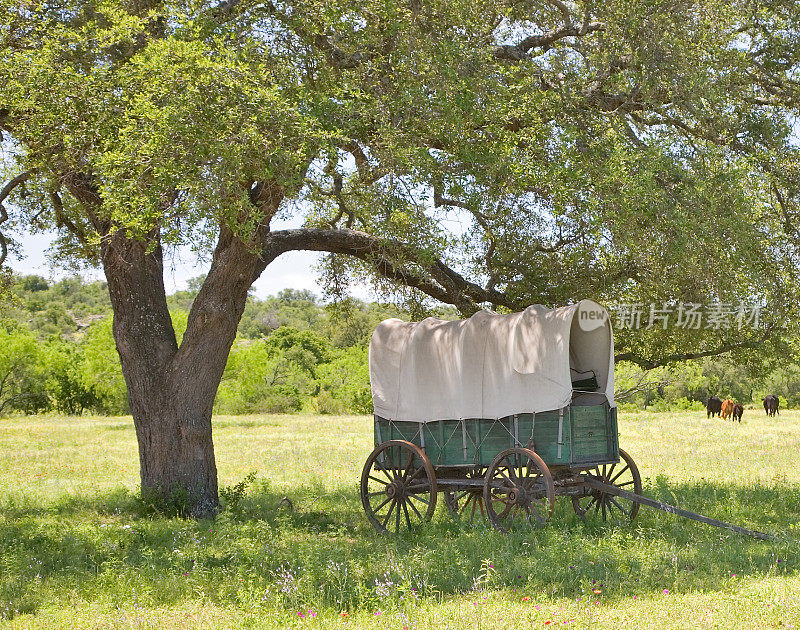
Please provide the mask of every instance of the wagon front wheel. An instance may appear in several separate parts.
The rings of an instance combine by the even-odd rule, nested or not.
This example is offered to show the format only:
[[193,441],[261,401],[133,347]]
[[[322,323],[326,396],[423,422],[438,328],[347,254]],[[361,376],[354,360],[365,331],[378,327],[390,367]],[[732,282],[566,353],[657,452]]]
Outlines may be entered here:
[[551,473],[542,459],[534,451],[521,447],[514,447],[499,453],[488,467],[484,482],[483,497],[486,513],[491,524],[496,528],[504,532],[518,526],[543,527],[553,513],[555,498],[555,491]]
[[[592,490],[586,497],[572,497],[573,508],[580,518],[585,519],[588,514],[593,513],[601,516],[604,521],[609,520],[617,516],[633,520],[638,513],[640,504],[634,501],[599,490]],[[616,464],[601,465],[589,470],[582,473],[606,485],[611,485],[638,495],[642,494],[642,486],[639,471],[632,457],[625,450],[619,449],[620,462]]]
[[365,513],[372,524],[381,533],[399,533],[413,530],[418,524],[431,518],[435,510],[437,495],[437,482],[432,464],[423,451],[413,443],[401,440],[390,440],[377,446],[367,459],[362,474],[360,492]]

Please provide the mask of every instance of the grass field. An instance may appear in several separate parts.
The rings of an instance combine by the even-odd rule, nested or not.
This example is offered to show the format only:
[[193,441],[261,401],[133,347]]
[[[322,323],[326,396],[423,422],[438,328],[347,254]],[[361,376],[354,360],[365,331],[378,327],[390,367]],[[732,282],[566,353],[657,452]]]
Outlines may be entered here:
[[[361,468],[372,446],[370,417],[269,416],[215,418],[215,445],[225,508],[216,520],[199,522],[155,514],[137,498],[138,458],[131,418],[32,417],[0,419],[0,626],[12,628],[460,628],[800,628],[800,483],[800,412],[784,412],[776,420],[748,410],[742,425],[706,419],[704,413],[623,414],[620,418],[620,444],[637,460],[648,495],[712,517],[778,535],[777,543],[754,540],[643,507],[635,524],[579,521],[563,498],[546,529],[502,535],[483,524],[457,523],[440,506],[436,518],[414,537],[380,537],[370,527],[361,509],[357,486]],[[254,471],[254,481],[234,489]]]

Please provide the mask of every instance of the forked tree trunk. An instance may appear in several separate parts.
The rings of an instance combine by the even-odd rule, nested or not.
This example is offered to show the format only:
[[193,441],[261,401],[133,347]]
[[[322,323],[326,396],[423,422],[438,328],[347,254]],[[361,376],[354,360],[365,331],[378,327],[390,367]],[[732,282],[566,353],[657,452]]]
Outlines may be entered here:
[[162,250],[158,246],[148,253],[145,244],[127,238],[119,231],[103,243],[103,262],[114,314],[114,334],[122,365],[138,441],[143,495],[153,494],[167,501],[179,499],[187,502],[193,517],[213,516],[218,507],[218,486],[211,425],[212,407],[251,284],[264,266],[259,257],[224,229],[219,240],[208,276],[191,309],[186,332],[179,349],[169,314],[163,280]]

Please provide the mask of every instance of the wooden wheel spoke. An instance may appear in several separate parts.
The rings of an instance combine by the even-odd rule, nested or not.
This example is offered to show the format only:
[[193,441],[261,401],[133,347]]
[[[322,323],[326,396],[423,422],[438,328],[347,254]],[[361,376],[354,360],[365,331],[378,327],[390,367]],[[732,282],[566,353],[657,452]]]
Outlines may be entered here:
[[626,465],[623,469],[619,471],[616,475],[607,482],[609,485],[613,485],[615,481],[621,477],[625,472],[629,470],[629,467]]
[[395,533],[399,533],[400,529],[401,512],[400,508],[401,504],[400,502],[397,502],[397,506],[395,524]]
[[383,527],[385,528],[397,503],[393,500],[391,505],[386,515],[382,524]]
[[529,519],[532,515],[536,519],[539,524],[545,524],[546,520],[531,503],[526,506],[526,512],[528,513]]
[[505,519],[514,507],[515,504],[500,500],[499,502],[504,503],[505,507],[505,508],[502,513],[498,515],[499,520],[500,519]]
[[409,474],[413,469],[414,452],[409,452],[408,462],[404,469],[402,476],[403,481],[407,481],[409,478]]
[[516,469],[516,465],[513,464],[507,467],[507,468],[512,480],[515,482],[519,480]]
[[469,490],[464,490],[460,495],[454,496],[454,501],[457,503],[466,496],[467,496],[467,503],[469,500],[471,495],[470,494]]
[[530,503],[538,505],[544,508],[546,508],[548,502],[545,498],[541,498],[541,499],[531,495],[530,499]]
[[417,477],[422,474],[422,475],[426,474],[426,471],[424,467],[421,467],[415,470],[415,472],[406,480],[409,482]]
[[[514,485],[514,483],[512,479],[501,470],[498,470],[497,473],[509,483],[509,484]],[[495,479],[497,478],[496,476]]]
[[621,505],[616,501],[614,497],[609,497],[610,502],[614,504],[622,513],[626,515],[630,515],[630,510],[627,510]]
[[[375,461],[375,468],[384,474],[387,478],[390,484],[396,479],[390,475],[388,470],[382,465],[379,462]],[[381,479],[380,483],[383,483]]]
[[412,494],[408,495],[410,499],[412,498],[424,503],[429,506],[429,501],[423,497],[422,497],[417,494]]
[[403,502],[402,506],[407,526],[410,531],[412,528],[411,521],[409,515],[407,506],[407,502]]
[[424,519],[423,515],[422,515],[414,504],[414,503],[409,500],[406,504],[411,507],[411,508],[421,520]]
[[388,502],[392,500],[392,498],[391,497],[387,497],[382,503],[372,510],[375,514],[376,513],[385,506]]

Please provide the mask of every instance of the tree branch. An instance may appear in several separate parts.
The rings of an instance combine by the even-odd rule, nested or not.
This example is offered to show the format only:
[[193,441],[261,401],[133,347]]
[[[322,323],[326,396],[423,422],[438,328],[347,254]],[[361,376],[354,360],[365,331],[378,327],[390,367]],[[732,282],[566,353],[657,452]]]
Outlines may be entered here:
[[[0,192],[0,225],[8,220],[8,215],[3,203],[6,199],[16,187],[21,185],[30,179],[32,173],[27,171],[16,176],[9,181]],[[4,234],[0,231],[0,267],[5,261],[8,254],[8,241]]]
[[717,356],[738,349],[758,347],[766,341],[770,337],[771,331],[769,328],[760,338],[753,340],[748,340],[740,342],[724,344],[715,349],[693,353],[674,354],[656,359],[643,357],[632,352],[623,353],[615,356],[615,362],[620,361],[627,361],[633,363],[646,370],[648,370],[675,362],[680,361],[702,358],[710,356]]
[[[525,305],[518,303],[499,291],[484,288],[467,280],[440,260],[393,239],[382,239],[360,231],[345,229],[303,228],[273,232],[268,235],[261,256],[261,270],[283,253],[295,250],[318,251],[352,256],[370,265],[380,276],[419,290],[437,300],[455,306],[463,316],[468,316],[479,310],[478,303],[490,303],[496,306],[504,306],[512,310],[522,310]],[[404,267],[407,262],[418,268],[415,272]]]
[[605,30],[605,24],[601,22],[590,22],[588,12],[584,19],[583,24],[579,26],[573,25],[571,14],[567,6],[560,0],[548,0],[548,2],[557,8],[562,15],[563,25],[558,28],[539,35],[531,35],[514,45],[503,45],[496,47],[493,53],[495,58],[503,60],[517,62],[523,60],[530,50],[540,47],[544,53],[557,41],[571,37],[582,37],[592,32]]
[[620,401],[630,397],[637,393],[649,390],[654,388],[666,386],[672,382],[672,379],[666,377],[662,377],[656,380],[647,380],[648,372],[644,371],[639,378],[635,385],[627,389],[613,392],[615,401]]

